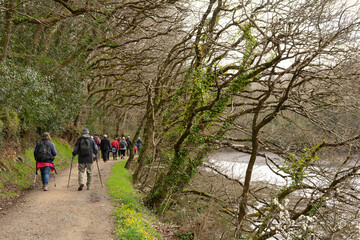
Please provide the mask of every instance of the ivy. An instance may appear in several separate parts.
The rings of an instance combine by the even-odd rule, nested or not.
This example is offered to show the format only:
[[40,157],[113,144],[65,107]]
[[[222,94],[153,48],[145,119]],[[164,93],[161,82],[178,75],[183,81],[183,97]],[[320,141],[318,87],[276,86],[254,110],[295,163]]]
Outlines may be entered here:
[[291,183],[294,185],[298,185],[302,182],[308,168],[308,167],[319,159],[317,155],[318,152],[320,148],[319,148],[322,143],[310,148],[312,149],[306,148],[304,150],[304,154],[300,155],[302,156],[297,157],[292,153],[289,154],[289,157],[290,161],[285,162],[284,166],[280,167],[280,168],[284,173],[289,174],[293,182]]

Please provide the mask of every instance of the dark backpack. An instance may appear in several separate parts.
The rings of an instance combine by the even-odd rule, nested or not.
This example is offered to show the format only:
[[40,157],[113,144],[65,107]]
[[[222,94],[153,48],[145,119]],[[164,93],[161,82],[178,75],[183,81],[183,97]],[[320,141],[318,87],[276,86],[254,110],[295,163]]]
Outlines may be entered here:
[[92,154],[92,150],[91,139],[89,138],[83,138],[80,140],[79,147],[79,155],[82,156],[88,156]]
[[119,144],[119,147],[123,149],[126,148],[126,141],[125,140],[121,140]]
[[41,162],[50,160],[54,160],[54,156],[52,155],[51,150],[50,144],[52,144],[48,141],[43,141],[39,142],[38,150],[36,156],[36,161]]

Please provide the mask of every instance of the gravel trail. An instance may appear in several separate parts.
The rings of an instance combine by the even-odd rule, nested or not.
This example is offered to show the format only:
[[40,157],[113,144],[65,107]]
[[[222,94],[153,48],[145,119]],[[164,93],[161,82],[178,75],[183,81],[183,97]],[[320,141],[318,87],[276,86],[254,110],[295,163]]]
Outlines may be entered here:
[[64,170],[56,175],[56,187],[54,187],[54,172],[50,173],[49,191],[43,191],[41,188],[40,174],[37,176],[38,180],[34,190],[30,191],[15,204],[11,207],[6,209],[0,209],[0,240],[31,240],[35,239],[48,240],[94,240],[99,239],[103,240],[114,239],[114,220],[112,216],[114,202],[110,201],[111,197],[107,193],[107,189],[104,183],[110,175],[112,166],[116,162],[111,160],[106,163],[99,161],[100,170],[104,187],[101,187],[100,180],[95,161],[93,165],[93,185],[91,190],[86,190],[86,185],[82,191],[78,191],[77,177],[78,173],[77,168],[77,163],[73,164],[69,188],[67,188],[69,173],[69,168]]

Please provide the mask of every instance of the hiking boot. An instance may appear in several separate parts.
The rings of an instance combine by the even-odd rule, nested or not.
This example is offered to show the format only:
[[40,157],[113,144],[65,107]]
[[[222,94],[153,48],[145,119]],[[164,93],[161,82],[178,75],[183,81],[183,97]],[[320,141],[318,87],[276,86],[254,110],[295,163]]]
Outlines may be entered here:
[[48,186],[46,185],[44,185],[43,188],[44,191],[48,191]]
[[80,184],[78,188],[78,191],[81,191],[83,189],[84,185],[85,184]]
[[91,190],[91,186],[87,186],[87,190]]

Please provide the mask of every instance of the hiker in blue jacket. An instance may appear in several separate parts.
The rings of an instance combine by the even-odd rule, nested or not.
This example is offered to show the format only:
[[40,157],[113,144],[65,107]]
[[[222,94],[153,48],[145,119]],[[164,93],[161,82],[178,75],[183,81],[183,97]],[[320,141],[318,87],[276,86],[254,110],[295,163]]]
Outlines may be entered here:
[[36,161],[36,175],[39,168],[40,169],[43,186],[42,188],[44,191],[48,191],[48,185],[50,173],[50,171],[54,171],[54,164],[53,162],[56,155],[56,151],[54,143],[51,142],[51,138],[49,133],[48,132],[44,132],[41,141],[37,142],[34,152],[34,156]]
[[139,136],[136,143],[138,150],[140,156],[141,150],[141,146],[142,148],[143,143],[140,138]]

